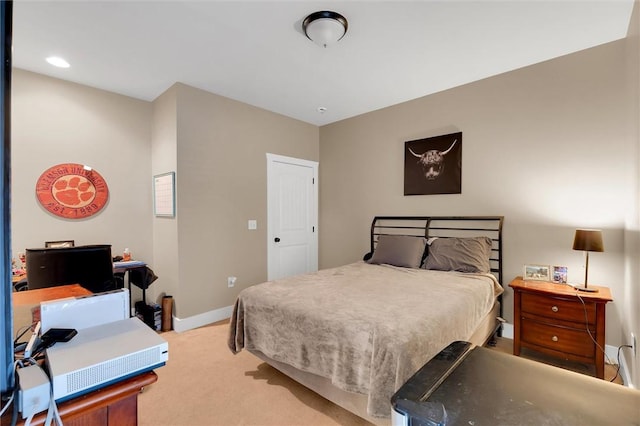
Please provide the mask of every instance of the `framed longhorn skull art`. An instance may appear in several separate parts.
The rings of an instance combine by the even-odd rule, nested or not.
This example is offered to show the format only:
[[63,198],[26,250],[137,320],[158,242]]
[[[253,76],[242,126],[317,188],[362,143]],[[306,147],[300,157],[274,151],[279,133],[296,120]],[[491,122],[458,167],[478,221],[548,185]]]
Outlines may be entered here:
[[405,158],[404,177],[404,195],[458,194],[461,192],[462,132],[405,142],[404,153]]

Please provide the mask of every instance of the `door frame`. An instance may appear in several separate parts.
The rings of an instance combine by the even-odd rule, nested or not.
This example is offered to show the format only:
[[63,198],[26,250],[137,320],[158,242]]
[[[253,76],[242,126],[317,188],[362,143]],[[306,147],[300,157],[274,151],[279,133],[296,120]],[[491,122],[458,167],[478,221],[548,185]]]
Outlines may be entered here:
[[313,237],[311,241],[311,252],[312,261],[315,265],[316,271],[318,267],[318,195],[319,191],[318,170],[319,163],[314,161],[301,159],[274,154],[266,153],[267,165],[267,250],[268,280],[272,280],[275,267],[274,263],[275,261],[273,240],[275,236],[271,223],[273,206],[271,200],[272,182],[274,163],[282,163],[312,168],[314,181],[312,198],[309,201],[311,205],[310,209],[312,213],[312,221],[314,228]]

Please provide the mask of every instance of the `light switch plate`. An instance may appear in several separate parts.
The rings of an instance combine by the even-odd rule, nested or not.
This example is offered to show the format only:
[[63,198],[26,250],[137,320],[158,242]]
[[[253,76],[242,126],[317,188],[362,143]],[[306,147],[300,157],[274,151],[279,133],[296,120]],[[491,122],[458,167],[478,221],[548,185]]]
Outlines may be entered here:
[[251,230],[256,230],[257,228],[257,221],[255,220],[248,220],[248,229]]

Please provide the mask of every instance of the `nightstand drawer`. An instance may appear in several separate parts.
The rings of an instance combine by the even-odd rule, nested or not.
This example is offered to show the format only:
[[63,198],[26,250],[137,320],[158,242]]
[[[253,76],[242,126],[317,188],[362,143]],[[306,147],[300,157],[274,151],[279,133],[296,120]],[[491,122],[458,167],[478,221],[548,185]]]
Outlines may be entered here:
[[[595,346],[586,330],[572,328],[548,324],[525,318],[522,318],[521,341],[525,344],[527,343],[550,349],[583,357],[592,358],[595,356]],[[596,339],[595,333],[592,333]]]
[[579,300],[568,300],[560,298],[551,297],[547,295],[541,295],[523,292],[521,296],[521,311],[524,312],[555,319],[560,320],[585,322],[585,307],[586,309],[586,318],[588,318],[588,323],[593,325],[596,321],[596,307],[594,303],[586,302],[584,306]]

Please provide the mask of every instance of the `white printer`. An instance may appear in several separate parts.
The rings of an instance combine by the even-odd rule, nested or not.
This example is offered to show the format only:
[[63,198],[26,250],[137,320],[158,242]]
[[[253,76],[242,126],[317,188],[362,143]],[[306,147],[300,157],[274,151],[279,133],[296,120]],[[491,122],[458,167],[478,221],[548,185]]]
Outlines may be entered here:
[[50,328],[72,328],[77,330],[77,334],[69,342],[59,342],[46,349],[46,362],[52,382],[54,401],[59,402],[73,398],[96,389],[138,374],[163,366],[168,359],[168,343],[159,335],[136,317],[129,317],[128,289],[82,297],[62,299],[41,304],[42,325],[45,332]]

